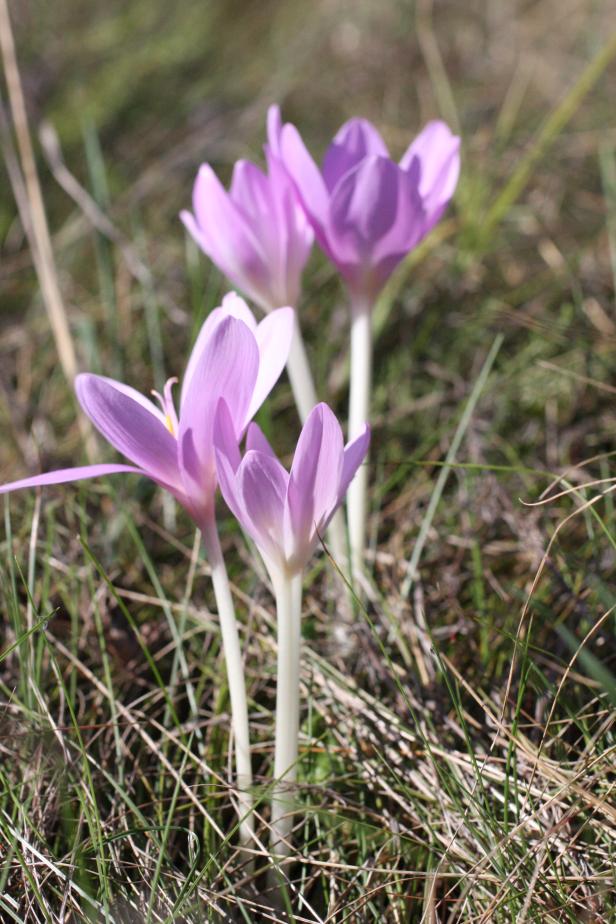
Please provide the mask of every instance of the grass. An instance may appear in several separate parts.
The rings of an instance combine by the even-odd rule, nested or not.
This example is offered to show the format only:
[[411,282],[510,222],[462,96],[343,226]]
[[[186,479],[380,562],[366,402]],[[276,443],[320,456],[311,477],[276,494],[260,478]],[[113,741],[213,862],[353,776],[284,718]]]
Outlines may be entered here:
[[[459,120],[465,143],[463,176],[454,210],[397,275],[378,309],[369,562],[373,593],[351,624],[340,619],[334,567],[323,553],[315,559],[305,590],[302,735],[296,848],[283,909],[273,910],[260,856],[251,875],[239,851],[230,775],[228,696],[208,571],[189,521],[144,480],[118,479],[4,498],[0,585],[0,919],[19,922],[326,922],[330,924],[602,922],[616,919],[614,852],[615,527],[614,514],[614,286],[614,65],[600,58],[610,39],[610,4],[543,0],[516,13],[511,4],[374,4],[240,4],[111,3],[94,11],[64,0],[53,11],[37,2],[13,8],[17,49],[34,131],[44,114],[58,131],[67,167],[114,227],[97,229],[39,162],[59,278],[81,367],[122,377],[145,390],[180,372],[201,320],[226,291],[224,281],[185,240],[176,214],[187,202],[196,165],[207,157],[225,174],[236,156],[259,156],[266,105],[278,98],[315,148],[324,145],[342,119],[359,111],[379,124],[396,152],[404,149],[412,129],[440,111]],[[5,480],[86,458],[70,391],[63,378],[10,188],[0,191],[0,476]],[[260,830],[266,843],[275,664],[274,605],[258,562],[221,505],[223,542],[243,631]],[[347,315],[338,284],[317,255],[310,264],[301,316],[321,394],[345,414]],[[298,429],[288,386],[282,382],[259,419],[280,452],[290,452]]]

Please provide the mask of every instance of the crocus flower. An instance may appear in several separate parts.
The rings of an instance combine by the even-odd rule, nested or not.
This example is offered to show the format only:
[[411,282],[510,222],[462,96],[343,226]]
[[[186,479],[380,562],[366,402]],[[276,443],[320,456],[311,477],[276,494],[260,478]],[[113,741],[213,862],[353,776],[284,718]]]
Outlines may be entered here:
[[[369,417],[372,365],[371,309],[382,287],[401,260],[414,248],[439,220],[455,190],[460,169],[459,140],[442,121],[431,121],[410,145],[398,164],[393,161],[379,132],[367,120],[354,118],[343,125],[326,152],[322,168],[318,168],[294,125],[282,123],[279,107],[273,106],[268,114],[268,140],[270,148],[283,163],[293,180],[320,247],[337,268],[349,290],[352,311],[349,413],[348,433],[351,440],[359,434]],[[350,487],[348,505],[352,573],[355,579],[361,574],[365,541],[367,469],[364,465]]]
[[86,414],[111,445],[134,464],[100,464],[55,471],[0,486],[0,493],[121,472],[141,473],[169,491],[184,506],[201,530],[211,569],[213,586],[218,608],[229,687],[239,795],[240,837],[242,844],[251,844],[254,830],[251,793],[252,777],[247,704],[241,648],[235,614],[214,517],[216,473],[213,439],[215,413],[220,399],[224,396],[234,434],[239,438],[279,377],[287,357],[294,329],[293,309],[283,307],[271,313],[258,325],[246,304],[236,294],[229,294],[205,321],[189,359],[182,385],[179,414],[173,401],[172,388],[175,379],[170,379],[157,397],[160,407],[132,387],[102,376],[83,374],[76,378],[76,394]]
[[398,164],[392,160],[377,129],[365,119],[353,118],[341,127],[327,151],[320,171],[294,125],[282,124],[279,107],[270,108],[268,120],[268,146],[284,164],[295,184],[305,211],[314,230],[317,242],[342,275],[354,296],[372,301],[397,264],[412,250],[440,219],[455,190],[460,169],[459,140],[442,121],[431,121],[411,144]]
[[345,447],[341,428],[334,414],[326,404],[318,404],[308,417],[302,429],[289,474],[279,462],[260,428],[253,422],[248,428],[246,440],[246,454],[241,458],[231,411],[223,398],[217,414],[214,438],[220,487],[225,501],[240,523],[256,544],[271,573],[281,573],[292,577],[304,569],[333,515],[343,501],[348,487],[367,452],[370,437],[368,427],[352,442]]
[[256,544],[268,569],[276,598],[278,647],[275,746],[271,825],[271,849],[281,857],[289,853],[293,818],[293,802],[287,787],[296,780],[299,743],[301,618],[302,573],[328,523],[341,503],[349,485],[367,453],[370,438],[367,426],[355,440],[345,447],[341,428],[332,411],[324,404],[316,405],[304,424],[296,449],[290,473],[281,465],[260,429],[254,423],[248,427],[245,456],[241,458],[231,410],[222,398],[216,417],[214,432],[218,474],[222,494],[237,519]]
[[193,213],[184,210],[180,216],[186,228],[199,246],[228,278],[265,311],[288,305],[296,306],[299,298],[302,272],[312,247],[313,233],[301,207],[293,184],[280,161],[266,145],[267,174],[251,162],[242,159],[235,164],[229,191],[225,190],[209,164],[203,164],[199,169],[193,192]]
[[36,476],[0,486],[0,493],[31,487],[67,482],[119,472],[132,472],[144,475],[171,492],[200,527],[212,516],[216,481],[213,435],[214,416],[220,398],[225,397],[237,435],[241,435],[279,377],[287,357],[293,330],[293,310],[281,307],[258,324],[246,303],[233,292],[224,298],[222,306],[211,312],[203,325],[188,362],[182,386],[179,414],[174,405],[172,388],[177,379],[169,379],[161,395],[155,394],[160,406],[130,386],[100,375],[80,374],[76,380],[77,397],[87,416],[113,447],[134,464],[104,464],[65,469]]

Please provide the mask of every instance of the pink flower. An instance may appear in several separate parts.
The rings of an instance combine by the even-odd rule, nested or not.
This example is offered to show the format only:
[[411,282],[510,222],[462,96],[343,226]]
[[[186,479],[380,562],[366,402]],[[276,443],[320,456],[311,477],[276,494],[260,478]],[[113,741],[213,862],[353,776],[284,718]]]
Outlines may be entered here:
[[279,160],[266,145],[267,174],[250,162],[242,159],[235,164],[229,192],[226,191],[208,164],[201,165],[193,190],[193,213],[183,211],[180,217],[189,232],[199,246],[228,278],[265,311],[285,305],[296,306],[300,293],[301,275],[312,247],[313,233],[301,207],[293,184]]
[[422,239],[440,219],[455,190],[460,169],[459,140],[442,121],[431,121],[412,143],[398,164],[391,159],[386,146],[377,130],[365,119],[353,118],[341,127],[327,151],[320,171],[294,125],[282,124],[279,107],[272,106],[268,116],[268,140],[271,151],[282,161],[293,180],[320,247],[336,266],[353,292],[373,300],[395,267]]
[[78,375],[76,382],[77,396],[85,412],[109,443],[134,464],[98,464],[55,471],[0,486],[0,493],[31,487],[63,483],[120,472],[143,474],[172,493],[200,527],[213,518],[214,496],[217,483],[213,439],[214,416],[220,399],[224,398],[234,433],[239,438],[277,380],[287,359],[294,325],[292,308],[279,308],[258,324],[244,301],[232,292],[224,298],[222,306],[212,311],[204,323],[187,364],[181,394],[179,415],[175,408],[172,395],[173,378],[166,383],[162,397],[157,395],[160,407],[132,387],[105,377],[89,374]]
[[308,561],[336,510],[342,502],[351,481],[367,453],[370,436],[367,426],[356,439],[345,447],[341,427],[328,405],[318,404],[312,411],[303,426],[289,474],[278,461],[265,437],[257,425],[251,424],[247,432],[245,457],[241,458],[231,410],[224,399],[220,403],[216,418],[214,439],[220,488],[226,502],[244,529],[256,543],[270,571],[288,576],[300,573]]

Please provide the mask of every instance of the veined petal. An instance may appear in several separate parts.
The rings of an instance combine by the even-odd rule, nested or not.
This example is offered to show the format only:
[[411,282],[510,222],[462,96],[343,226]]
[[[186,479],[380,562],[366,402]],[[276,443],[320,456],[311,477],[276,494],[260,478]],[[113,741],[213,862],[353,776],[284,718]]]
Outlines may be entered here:
[[257,322],[253,313],[244,299],[235,292],[231,291],[223,297],[221,307],[221,318],[226,317],[233,317],[241,321],[255,334],[258,327]]
[[281,374],[288,357],[294,332],[295,314],[292,308],[284,307],[276,310],[267,315],[259,324],[256,331],[256,340],[259,352],[259,365],[257,377],[251,400],[246,415],[245,423],[251,420],[268,395]]
[[256,334],[257,328],[257,323],[252,312],[244,300],[233,291],[225,295],[220,306],[212,310],[205,320],[193,347],[186,368],[182,383],[180,404],[182,408],[188,388],[196,369],[201,363],[206,345],[216,325],[228,317],[233,317],[244,322],[251,331]]
[[255,423],[251,422],[248,427],[246,437],[246,451],[255,450],[276,459],[276,456],[269,442],[263,433],[260,427]]
[[[234,475],[241,462],[241,458],[235,426],[225,399],[221,398],[216,409],[213,433],[213,440],[215,449],[222,454],[231,466]],[[251,427],[257,425],[251,424]]]
[[[282,562],[284,553],[284,504],[289,476],[280,464],[259,427],[252,422],[249,426],[247,436],[247,455],[240,464],[240,456],[231,416],[225,402],[221,399],[217,410],[214,432],[214,440],[216,451],[216,463],[220,488],[227,505],[268,561]],[[267,502],[269,494],[274,498]]]
[[332,411],[324,404],[318,404],[310,413],[301,431],[291,469],[287,499],[289,524],[288,531],[292,540],[295,553],[300,559],[310,554],[315,534],[315,527],[336,503],[341,476],[343,457],[343,438],[340,426]]
[[[232,316],[228,316],[215,325],[201,353],[189,383],[180,422],[180,428],[191,427],[200,432],[205,410],[211,424],[220,398],[224,398],[238,434],[241,430],[256,382],[259,360],[259,349],[254,335],[244,322]],[[206,435],[211,444],[211,429]]]
[[40,487],[61,484],[118,473],[133,473],[148,476],[148,472],[136,467],[123,464],[95,464],[91,465],[58,470],[30,477],[5,484],[0,486],[0,495],[23,489]]
[[229,194],[234,203],[240,208],[246,217],[252,220],[253,227],[259,227],[259,223],[267,219],[271,214],[271,197],[267,177],[261,169],[250,161],[241,159],[235,163],[233,171]]
[[280,134],[280,156],[288,172],[292,178],[306,212],[319,239],[324,235],[327,222],[327,215],[329,195],[321,174],[317,166],[305,146],[295,126],[288,123],[282,127]]
[[237,207],[218,179],[209,165],[205,164],[200,168],[194,187],[193,198],[194,220],[190,220],[190,213],[181,213],[182,220],[199,245],[224,273],[240,288],[252,294],[267,278],[266,262],[261,244],[246,218]]
[[370,429],[367,424],[361,434],[354,440],[349,443],[344,447],[342,469],[338,490],[338,495],[336,507],[341,504],[349,486],[355,475],[359,467],[366,457],[370,443],[371,435]]
[[372,251],[371,258],[373,277],[377,284],[377,290],[387,279],[395,267],[422,239],[431,227],[429,218],[424,207],[424,202],[418,189],[419,171],[416,161],[408,171],[398,170],[397,203],[395,220],[387,232],[375,245]]
[[217,447],[215,451],[216,461],[216,466],[218,481],[221,493],[225,502],[236,519],[243,526],[247,518],[236,473],[233,469],[228,457],[220,450]]
[[180,483],[176,440],[161,420],[159,415],[134,398],[126,386],[109,379],[90,374],[80,374],[76,380],[75,387],[79,402],[96,427],[115,448],[154,478],[168,485],[178,487]]
[[288,474],[276,458],[251,449],[245,456],[237,473],[245,515],[242,524],[268,559],[281,562],[284,558],[284,508],[289,478]]
[[221,244],[227,253],[240,243],[242,247],[259,245],[253,240],[253,232],[238,212],[232,199],[209,164],[202,164],[196,178],[193,191],[193,210],[198,227],[207,239]]
[[269,307],[275,308],[285,305],[296,305],[299,296],[301,276],[311,250],[314,238],[313,230],[303,209],[296,189],[282,161],[273,155],[270,151],[266,151],[268,167],[268,177],[272,193],[272,204],[277,230],[277,255],[275,263],[276,277],[273,281],[272,295],[275,300]]
[[105,376],[98,376],[99,379],[108,383],[125,395],[138,403],[156,417],[166,426],[166,418],[160,407],[140,392],[130,386],[118,381]]
[[333,233],[355,247],[359,259],[369,259],[369,254],[376,244],[389,230],[395,222],[398,208],[398,194],[401,171],[399,167],[387,158],[371,155],[362,160],[356,167],[342,178],[332,194],[330,214]]
[[370,440],[370,430],[366,424],[363,432],[353,441],[347,444],[344,451],[342,470],[336,501],[318,523],[317,527],[319,535],[323,535],[324,531],[328,526],[336,511],[342,504],[350,484],[360,466],[365,460],[368,451]]
[[229,409],[224,399],[220,399],[216,412],[214,426],[214,441],[217,475],[222,495],[229,508],[239,522],[243,523],[246,516],[237,476],[237,471],[241,462],[241,458],[234,426]]
[[201,353],[186,390],[180,417],[180,456],[183,479],[188,495],[208,494],[215,489],[215,465],[213,441],[214,418],[220,398],[225,398],[237,435],[242,431],[256,380],[259,361],[258,349],[255,337],[245,324],[233,317],[227,317],[215,326]]
[[376,155],[388,158],[389,152],[378,131],[368,120],[360,118],[353,118],[345,123],[339,130],[328,149],[324,159],[322,171],[323,177],[328,190],[331,194],[339,180],[347,173],[354,168],[368,155]]
[[[277,302],[277,293],[282,296],[284,292],[284,283],[286,272],[286,259],[288,224],[280,217],[277,197],[281,192],[274,181],[255,165],[248,161],[240,160],[234,165],[230,194],[237,207],[243,213],[254,232],[258,235],[263,257],[267,270],[267,276],[262,279],[260,303],[266,310],[277,307],[286,302]],[[285,176],[282,182],[287,186],[291,186],[291,180]]]

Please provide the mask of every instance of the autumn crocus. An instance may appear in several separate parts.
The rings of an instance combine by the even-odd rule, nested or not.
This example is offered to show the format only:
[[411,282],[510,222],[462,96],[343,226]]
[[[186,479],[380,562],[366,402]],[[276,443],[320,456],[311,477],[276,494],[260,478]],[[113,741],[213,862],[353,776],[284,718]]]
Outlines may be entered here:
[[[364,119],[353,118],[341,127],[327,150],[320,170],[307,150],[295,126],[282,123],[278,107],[273,107],[268,120],[270,148],[284,164],[295,185],[318,244],[339,271],[348,288],[352,312],[349,438],[356,436],[369,418],[372,356],[371,309],[381,289],[397,265],[424,237],[440,219],[455,190],[460,169],[459,140],[442,121],[431,121],[410,145],[399,163],[393,161],[383,140],[374,126]],[[363,466],[349,492],[349,531],[354,574],[361,571],[365,533],[367,470]]]
[[83,410],[111,445],[134,464],[103,464],[59,470],[0,486],[0,493],[123,472],[142,474],[170,492],[185,508],[203,533],[204,546],[210,563],[221,628],[229,683],[241,817],[240,835],[244,843],[250,842],[253,829],[250,790],[252,780],[245,685],[239,638],[234,609],[216,527],[214,503],[217,482],[213,436],[215,413],[220,399],[224,397],[233,433],[239,438],[277,380],[286,361],[293,332],[293,310],[281,307],[258,324],[244,301],[232,293],[206,318],[186,367],[178,412],[171,393],[175,379],[169,379],[156,403],[128,385],[100,376],[85,373],[76,378],[76,393]]
[[366,455],[370,439],[367,427],[345,448],[341,427],[331,410],[324,404],[317,405],[309,415],[302,429],[289,474],[281,464],[256,424],[248,426],[245,456],[241,458],[232,411],[222,399],[217,413],[214,438],[220,487],[228,506],[258,548],[270,575],[276,599],[278,636],[278,664],[274,776],[276,781],[272,804],[272,842],[277,854],[284,855],[289,851],[289,837],[292,827],[292,802],[287,793],[288,784],[295,780],[298,754],[300,630],[302,574],[329,522],[343,500],[348,487]]
[[[300,204],[294,185],[280,161],[266,144],[267,172],[247,160],[239,160],[234,167],[229,190],[225,189],[209,163],[200,166],[193,190],[193,212],[183,211],[180,216],[185,226],[197,244],[226,276],[264,311],[269,312],[279,307],[298,304],[301,288],[301,276],[312,247],[313,232]],[[315,390],[298,326],[289,357],[289,376],[302,420],[316,403]]]

